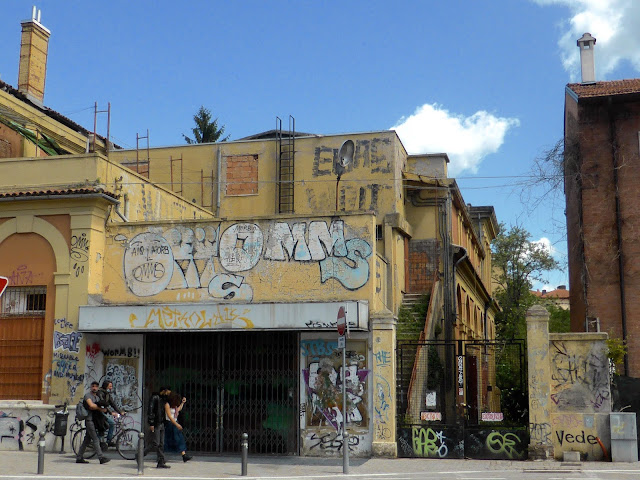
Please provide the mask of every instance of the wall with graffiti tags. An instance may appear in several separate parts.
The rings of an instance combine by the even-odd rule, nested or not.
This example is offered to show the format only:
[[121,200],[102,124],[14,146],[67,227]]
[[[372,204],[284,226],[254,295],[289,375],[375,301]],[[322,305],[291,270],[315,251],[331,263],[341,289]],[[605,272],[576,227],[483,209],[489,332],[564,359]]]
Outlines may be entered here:
[[[39,441],[41,432],[45,432],[45,447],[47,451],[59,451],[61,446],[61,438],[54,435],[55,416],[56,410],[53,405],[46,405],[21,401],[19,402],[3,401],[0,410],[0,450],[5,451],[37,451],[37,445]],[[65,439],[65,447],[69,446],[70,439],[68,434]]]
[[343,447],[342,427],[344,416],[342,387],[346,380],[347,402],[347,428],[349,432],[349,448],[352,455],[363,456],[370,455],[371,450],[370,415],[370,374],[367,344],[366,338],[355,334],[347,341],[346,366],[342,364],[342,349],[337,347],[337,333],[333,335],[302,334],[300,344],[301,373],[300,394],[300,425],[302,433],[302,452],[307,455],[318,456],[341,456]]
[[343,218],[324,218],[284,221],[219,222],[147,227],[119,227],[108,232],[106,257],[104,301],[117,303],[128,302],[237,302],[241,303],[321,301],[335,299],[373,298],[375,245],[373,238],[374,219],[373,215],[356,215]]
[[544,307],[534,305],[527,313],[528,366],[529,374],[529,454],[532,459],[553,457],[561,460],[565,451],[579,451],[583,460],[601,460],[607,458],[610,447],[609,414],[611,410],[611,400],[609,370],[606,343],[607,333],[548,333],[549,314]]

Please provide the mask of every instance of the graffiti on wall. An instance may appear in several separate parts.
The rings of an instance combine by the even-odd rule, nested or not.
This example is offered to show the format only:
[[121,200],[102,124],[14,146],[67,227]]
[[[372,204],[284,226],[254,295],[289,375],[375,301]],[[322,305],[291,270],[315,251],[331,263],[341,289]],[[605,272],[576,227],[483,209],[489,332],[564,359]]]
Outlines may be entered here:
[[80,235],[72,235],[71,241],[70,258],[73,263],[72,267],[72,271],[75,275],[77,277],[84,273],[85,273],[85,267],[89,258],[89,240],[85,232]]
[[41,431],[46,434],[53,434],[55,419],[55,411],[48,409],[44,411],[41,409],[35,411],[27,407],[25,408],[20,408],[20,413],[18,413],[0,411],[0,450],[12,450],[10,451],[22,450],[26,447],[37,445]]
[[[340,454],[344,445],[344,439],[342,432],[330,431],[326,432],[320,433],[315,432],[308,434],[305,443],[309,447],[309,451],[320,450],[324,453],[331,453]],[[349,445],[349,452],[353,454],[358,453],[359,447],[362,443],[360,435],[350,434],[348,439]]]
[[367,258],[372,254],[372,249],[368,242],[358,238],[344,239],[344,221],[334,220],[328,226],[326,221],[299,222],[290,224],[285,222],[272,222],[263,227],[253,223],[234,223],[222,231],[221,223],[194,228],[186,227],[174,227],[165,231],[151,231],[137,234],[130,240],[122,234],[116,236],[115,240],[121,243],[125,249],[123,263],[125,282],[128,288],[134,295],[143,297],[156,295],[166,290],[181,289],[204,289],[210,298],[240,302],[250,302],[253,298],[253,288],[246,281],[242,273],[251,271],[261,262],[293,262],[318,263],[319,275],[322,284],[333,278],[349,290],[356,290],[365,285],[369,278],[369,266]]
[[398,454],[402,457],[453,458],[461,458],[468,457],[482,459],[522,460],[527,458],[528,434],[527,429],[505,429],[501,428],[491,429],[464,429],[464,438],[461,438],[461,430],[442,426],[434,426],[428,427],[414,426],[409,428],[401,428],[398,434]]
[[79,345],[82,338],[83,334],[77,331],[63,332],[59,329],[69,329],[73,327],[65,318],[61,318],[54,321],[55,328],[53,332],[53,347],[51,375],[55,378],[66,379],[68,392],[70,397],[74,397],[79,386],[83,384],[84,378],[84,373],[79,373]]
[[34,273],[28,266],[23,264],[17,267],[5,276],[8,278],[8,284],[12,286],[31,285],[43,283],[42,281],[43,273]]
[[21,437],[24,429],[24,424],[22,420],[4,412],[0,412],[0,450],[23,450],[23,446]]
[[134,410],[141,406],[142,401],[139,395],[138,386],[138,358],[132,358],[112,357],[110,358],[105,356],[105,380],[110,380],[113,384],[113,393],[116,403],[124,409],[128,411]]
[[557,405],[558,410],[590,408],[597,410],[610,411],[609,366],[606,354],[603,349],[598,350],[596,345],[592,346],[590,350],[574,352],[571,347],[575,345],[568,342],[553,341],[551,352],[551,385],[552,393],[549,398]]
[[250,329],[254,327],[253,323],[246,315],[251,311],[247,307],[241,311],[235,308],[217,305],[209,308],[195,311],[191,310],[184,310],[178,307],[166,306],[151,309],[146,318],[139,319],[134,313],[130,314],[129,318],[129,322],[132,328],[191,329],[209,329],[221,326],[246,329]]
[[351,341],[349,345],[350,350],[346,351],[346,366],[342,365],[342,350],[337,348],[337,342],[325,340],[302,340],[301,345],[301,353],[305,360],[306,368],[302,369],[307,395],[307,426],[330,426],[336,429],[340,429],[343,422],[343,408],[342,383],[346,381],[347,401],[347,424],[351,426],[368,426],[367,387],[367,377],[370,371],[366,369],[366,342]]

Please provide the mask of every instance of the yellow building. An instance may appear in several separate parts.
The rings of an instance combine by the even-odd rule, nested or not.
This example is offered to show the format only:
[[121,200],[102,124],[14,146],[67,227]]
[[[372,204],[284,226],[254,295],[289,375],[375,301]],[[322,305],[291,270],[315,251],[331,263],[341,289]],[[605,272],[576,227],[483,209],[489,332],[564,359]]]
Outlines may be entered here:
[[[213,453],[238,452],[241,433],[248,432],[251,452],[329,456],[342,454],[343,440],[339,428],[346,412],[350,451],[356,456],[397,456],[396,327],[400,307],[409,294],[430,294],[422,340],[493,340],[496,306],[491,297],[491,242],[497,230],[493,208],[466,206],[454,180],[447,177],[447,155],[408,155],[394,131],[319,136],[279,130],[231,142],[152,148],[146,151],[108,149],[108,142],[39,104],[43,100],[2,83],[0,90],[0,194],[0,275],[10,278],[0,314],[0,410],[13,412],[0,420],[0,430],[23,432],[25,416],[36,412],[42,420],[32,431],[11,436],[16,448],[35,448],[36,431],[49,428],[55,403],[76,402],[92,380],[113,380],[119,402],[132,411],[132,426],[143,427],[143,409],[152,390],[167,383],[190,399],[183,420],[190,450]],[[483,385],[491,381],[479,365],[467,363],[461,374],[472,371],[476,393],[462,392],[455,401],[475,403],[477,412],[483,409]],[[343,316],[348,327],[345,366],[338,345],[337,322]],[[44,28],[34,19],[22,29],[49,38]],[[343,381],[348,391],[346,407],[341,400]],[[55,437],[47,435],[47,445],[53,449]],[[20,60],[41,62],[43,57]]]

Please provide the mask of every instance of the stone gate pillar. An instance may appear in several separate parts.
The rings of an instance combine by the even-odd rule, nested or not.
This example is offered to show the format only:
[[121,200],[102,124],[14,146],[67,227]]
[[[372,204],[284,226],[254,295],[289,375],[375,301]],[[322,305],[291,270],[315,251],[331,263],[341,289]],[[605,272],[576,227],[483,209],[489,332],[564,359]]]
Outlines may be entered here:
[[527,330],[528,374],[529,402],[529,426],[530,432],[529,459],[544,459],[553,458],[553,444],[551,435],[550,412],[549,407],[551,372],[549,357],[549,313],[542,305],[534,305],[527,312],[526,318]]

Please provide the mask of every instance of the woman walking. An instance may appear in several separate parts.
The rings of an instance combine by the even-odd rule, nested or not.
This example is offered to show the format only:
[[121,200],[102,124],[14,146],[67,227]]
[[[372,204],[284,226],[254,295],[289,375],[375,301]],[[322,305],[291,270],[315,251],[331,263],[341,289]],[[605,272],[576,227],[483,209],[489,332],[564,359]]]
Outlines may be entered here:
[[184,463],[189,461],[192,457],[186,453],[186,441],[182,432],[182,427],[177,420],[180,412],[186,402],[186,398],[182,397],[176,393],[171,393],[165,406],[165,413],[166,423],[165,432],[165,450],[180,452]]

